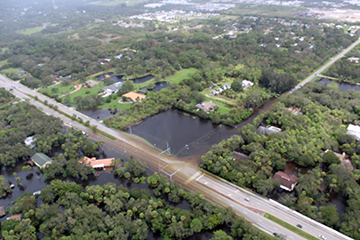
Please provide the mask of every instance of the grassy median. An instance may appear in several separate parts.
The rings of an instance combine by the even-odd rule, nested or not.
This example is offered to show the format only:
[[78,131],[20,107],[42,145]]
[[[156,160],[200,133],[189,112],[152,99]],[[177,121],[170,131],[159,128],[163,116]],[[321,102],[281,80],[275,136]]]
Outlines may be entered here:
[[311,240],[318,240],[318,238],[312,235],[305,232],[299,228],[288,223],[268,213],[265,213],[264,217],[268,218],[270,220],[282,226],[295,233],[304,238]]

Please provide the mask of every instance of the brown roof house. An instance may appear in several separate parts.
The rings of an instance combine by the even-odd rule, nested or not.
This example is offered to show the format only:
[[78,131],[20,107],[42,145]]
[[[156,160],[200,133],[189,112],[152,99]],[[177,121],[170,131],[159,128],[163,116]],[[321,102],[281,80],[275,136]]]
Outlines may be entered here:
[[201,104],[197,104],[196,107],[203,110],[204,111],[208,113],[211,111],[215,110],[216,109],[214,108],[219,106],[213,103],[211,102],[213,101],[208,101],[210,102],[202,102]]
[[350,160],[346,158],[346,155],[344,151],[343,154],[342,154],[335,152],[332,151],[328,149],[320,155],[323,156],[323,154],[328,152],[329,151],[333,152],[335,155],[336,156],[340,159],[341,163],[347,170],[352,171],[354,170],[354,168]]
[[99,159],[97,160],[94,156],[93,158],[89,158],[85,156],[82,160],[78,161],[81,163],[88,164],[90,164],[91,167],[95,169],[103,169],[107,167],[113,167],[115,165],[113,160],[115,160],[115,158]]
[[53,160],[44,154],[42,153],[38,153],[34,154],[31,158],[31,159],[34,163],[34,164],[40,168],[42,168],[46,166],[47,164],[51,164]]
[[276,179],[280,179],[280,188],[281,188],[287,191],[293,191],[293,190],[297,183],[297,176],[291,174],[287,174],[283,172],[279,171],[278,172],[277,171],[273,177],[274,181]]

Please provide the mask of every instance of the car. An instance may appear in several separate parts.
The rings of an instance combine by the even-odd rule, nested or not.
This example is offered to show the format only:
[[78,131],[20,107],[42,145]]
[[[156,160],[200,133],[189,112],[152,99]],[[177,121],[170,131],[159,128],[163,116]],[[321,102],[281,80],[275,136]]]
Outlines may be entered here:
[[296,226],[300,228],[302,228],[302,225],[298,224]]
[[278,233],[274,232],[273,234],[275,237],[279,237],[280,235]]
[[326,240],[326,237],[324,235],[320,234],[319,237],[320,238],[324,240]]
[[250,202],[250,199],[247,197],[244,199],[248,202]]

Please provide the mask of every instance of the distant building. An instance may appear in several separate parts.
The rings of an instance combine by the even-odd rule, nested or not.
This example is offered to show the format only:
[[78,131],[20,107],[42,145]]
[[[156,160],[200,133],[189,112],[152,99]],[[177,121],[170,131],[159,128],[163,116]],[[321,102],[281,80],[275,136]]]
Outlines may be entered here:
[[111,59],[107,58],[105,59],[103,59],[98,62],[101,64],[103,64],[107,63],[111,61]]
[[350,124],[347,129],[347,134],[349,135],[353,135],[357,141],[360,141],[360,126],[358,125],[356,125]]
[[224,90],[231,89],[231,85],[227,84],[223,84],[223,88]]
[[146,98],[146,95],[145,95],[131,91],[127,93],[122,95],[124,97],[130,98],[131,100],[135,102],[136,101],[140,101],[145,98]]
[[219,106],[213,103],[211,102],[213,101],[208,101],[210,102],[203,102],[200,104],[195,105],[200,109],[201,109],[206,112],[209,113],[209,112],[214,110],[216,106],[217,107]]
[[53,160],[44,154],[42,153],[38,153],[34,154],[31,158],[31,159],[34,163],[34,164],[40,168],[42,168],[49,164],[51,164]]
[[89,86],[91,88],[96,86],[99,85],[99,82],[93,80],[89,80],[87,81],[86,82],[87,86]]
[[104,169],[107,167],[112,167],[116,164],[114,162],[115,158],[99,159],[94,158],[96,157],[90,158],[89,158],[85,156],[82,160],[79,161],[80,163],[85,164],[89,164],[92,168],[97,169]]
[[279,171],[278,172],[277,171],[273,177],[274,181],[276,179],[280,179],[280,188],[281,188],[287,191],[293,191],[293,190],[297,183],[297,176],[291,174],[287,174],[283,172]]
[[269,135],[275,133],[277,133],[281,131],[281,129],[273,126],[267,127],[259,126],[257,130],[255,131],[260,135]]

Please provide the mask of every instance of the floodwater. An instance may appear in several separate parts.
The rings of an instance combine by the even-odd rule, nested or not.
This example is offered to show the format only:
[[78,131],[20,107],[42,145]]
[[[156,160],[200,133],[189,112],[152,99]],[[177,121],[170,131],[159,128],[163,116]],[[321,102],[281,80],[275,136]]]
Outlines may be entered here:
[[317,81],[316,82],[322,85],[328,84],[331,85],[335,84],[337,85],[339,89],[344,90],[348,90],[352,89],[358,91],[360,91],[360,85],[348,83],[349,82],[340,82],[340,85],[338,82],[329,80],[330,79],[322,78],[321,80]]
[[115,111],[110,111],[107,109],[100,109],[96,107],[92,108],[88,108],[78,109],[76,110],[94,119],[98,120],[102,120],[110,116],[113,116],[117,114],[120,110],[118,109],[114,112]]
[[212,145],[220,142],[221,140],[226,139],[233,135],[238,133],[238,129],[247,124],[253,122],[253,119],[264,111],[269,109],[278,100],[274,99],[270,99],[254,111],[250,118],[239,124],[233,127],[229,127],[221,124],[219,125],[214,124],[209,120],[200,119],[198,116],[194,116],[184,112],[174,109],[168,110],[146,119],[138,125],[133,126],[126,130],[126,132],[137,135],[145,139],[153,145],[164,151],[169,148],[172,154],[180,157],[199,156],[209,150]]
[[129,80],[131,80],[136,84],[143,83],[150,80],[154,78],[155,76],[151,74],[141,77],[132,79]]
[[111,78],[116,82],[122,82],[124,81],[123,76],[125,75],[115,75],[114,72],[109,72],[107,73],[101,74],[95,77],[95,79],[96,77],[98,81],[101,81],[105,79],[105,75],[106,77],[107,75]]
[[140,88],[140,90],[145,91],[151,91],[156,90],[158,92],[162,89],[166,88],[168,87],[167,82],[163,81],[161,82],[157,82],[155,83],[155,87],[152,89],[148,90],[147,87]]

